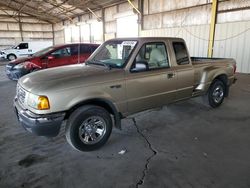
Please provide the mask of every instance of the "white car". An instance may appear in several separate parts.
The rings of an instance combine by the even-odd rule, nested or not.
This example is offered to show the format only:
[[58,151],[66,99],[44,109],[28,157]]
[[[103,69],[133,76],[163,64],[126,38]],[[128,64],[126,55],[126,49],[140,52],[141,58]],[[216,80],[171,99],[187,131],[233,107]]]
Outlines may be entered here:
[[9,48],[2,50],[1,49],[0,56],[11,61],[19,57],[26,57],[35,53],[36,52],[53,45],[52,41],[31,41],[29,42],[22,42],[15,46],[13,46]]

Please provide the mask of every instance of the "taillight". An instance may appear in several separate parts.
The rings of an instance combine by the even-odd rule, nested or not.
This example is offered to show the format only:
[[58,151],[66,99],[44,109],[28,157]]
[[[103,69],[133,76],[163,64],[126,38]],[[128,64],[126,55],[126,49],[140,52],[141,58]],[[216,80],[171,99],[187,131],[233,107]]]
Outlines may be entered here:
[[235,75],[236,72],[236,64],[233,65],[233,71]]

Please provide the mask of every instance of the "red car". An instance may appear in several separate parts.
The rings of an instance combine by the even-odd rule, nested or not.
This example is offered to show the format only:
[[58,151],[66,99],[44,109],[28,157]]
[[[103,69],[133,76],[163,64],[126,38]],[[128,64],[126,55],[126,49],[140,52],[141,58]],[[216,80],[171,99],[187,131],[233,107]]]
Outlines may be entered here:
[[31,72],[32,72],[43,69],[73,64],[85,62],[92,53],[97,49],[99,45],[97,44],[78,43],[74,44],[71,44],[57,45],[46,48],[36,53],[29,57],[21,58],[19,58],[13,61],[6,65],[6,73],[8,77],[12,80],[17,80],[21,77]]

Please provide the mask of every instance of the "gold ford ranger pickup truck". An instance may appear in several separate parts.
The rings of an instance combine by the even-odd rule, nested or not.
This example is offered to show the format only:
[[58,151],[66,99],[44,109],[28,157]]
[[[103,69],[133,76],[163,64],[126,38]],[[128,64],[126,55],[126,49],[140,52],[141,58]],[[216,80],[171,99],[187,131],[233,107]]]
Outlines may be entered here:
[[128,38],[114,39],[104,42],[89,58],[85,64],[72,65],[38,71],[23,77],[18,81],[17,88],[17,92],[14,101],[15,110],[19,121],[25,129],[37,135],[50,137],[58,135],[62,123],[66,121],[65,133],[67,140],[72,147],[81,151],[87,151],[94,150],[104,145],[108,139],[111,133],[113,125],[118,128],[121,128],[121,119],[138,112],[161,106],[181,100],[202,95],[210,106],[214,108],[220,106],[224,98],[228,96],[229,88],[235,81],[235,76],[236,64],[234,59],[205,58],[190,57],[184,40],[179,38],[161,38]]

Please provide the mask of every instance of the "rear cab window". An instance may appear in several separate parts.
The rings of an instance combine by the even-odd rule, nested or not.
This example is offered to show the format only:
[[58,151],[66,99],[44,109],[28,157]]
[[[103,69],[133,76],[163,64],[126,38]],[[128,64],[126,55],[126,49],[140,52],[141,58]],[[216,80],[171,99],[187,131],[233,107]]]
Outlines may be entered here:
[[185,65],[189,64],[189,57],[186,46],[185,45],[183,42],[173,42],[172,45],[173,43],[174,54],[175,52],[176,61],[178,65]]

